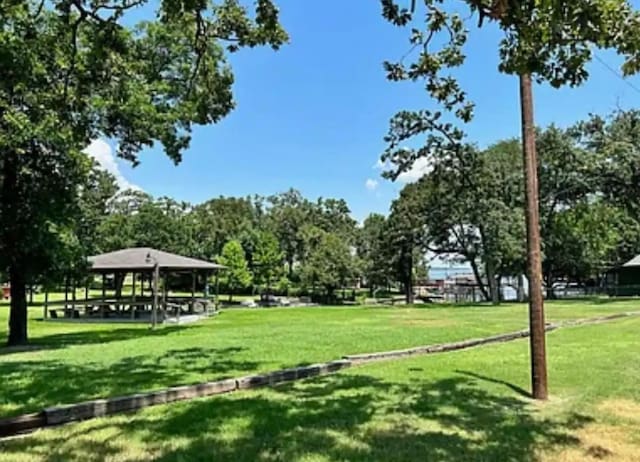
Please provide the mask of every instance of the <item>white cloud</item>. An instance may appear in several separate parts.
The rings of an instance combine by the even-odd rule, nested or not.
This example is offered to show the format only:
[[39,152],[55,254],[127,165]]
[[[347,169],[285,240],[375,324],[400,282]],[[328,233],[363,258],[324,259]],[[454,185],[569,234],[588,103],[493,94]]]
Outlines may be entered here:
[[384,162],[380,159],[378,159],[374,165],[371,167],[374,169],[383,171],[389,169],[390,165],[389,161],[384,161]]
[[430,159],[426,157],[421,157],[416,160],[411,168],[407,171],[400,174],[397,179],[399,182],[406,183],[411,183],[419,180],[422,176],[431,171],[433,167]]
[[90,145],[85,150],[86,153],[97,161],[102,168],[112,174],[115,178],[120,189],[124,190],[129,189],[139,190],[142,189],[138,186],[129,182],[123,175],[117,163],[111,146],[103,140],[97,139],[92,141]]
[[377,180],[370,178],[368,178],[365,183],[365,187],[370,191],[373,191],[377,189],[379,185],[379,183]]
[[[411,183],[420,179],[424,174],[429,173],[432,169],[432,163],[430,159],[425,157],[421,157],[416,160],[411,168],[407,171],[402,173],[397,177],[397,181],[401,183]],[[382,172],[388,171],[392,171],[394,168],[391,162],[378,159],[372,167],[374,170],[378,170]]]

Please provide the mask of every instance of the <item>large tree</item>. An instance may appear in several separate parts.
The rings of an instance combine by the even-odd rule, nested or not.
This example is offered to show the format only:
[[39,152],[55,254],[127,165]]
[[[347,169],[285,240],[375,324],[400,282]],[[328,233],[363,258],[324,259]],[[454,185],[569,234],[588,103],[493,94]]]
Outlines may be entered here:
[[404,188],[399,201],[414,203],[409,216],[423,226],[425,234],[422,238],[422,246],[442,258],[467,261],[471,267],[481,292],[486,299],[499,303],[499,282],[502,276],[516,276],[524,271],[522,201],[521,174],[514,160],[518,157],[519,143],[513,139],[497,143],[486,150],[482,151],[470,145],[465,146],[462,155],[439,158],[432,163],[432,168],[419,181]]
[[344,286],[355,273],[354,259],[350,246],[338,234],[326,232],[317,228],[313,238],[308,245],[309,251],[302,268],[302,279],[308,286],[313,287],[319,286],[323,288],[329,302],[334,295],[336,289]]
[[392,202],[390,214],[386,222],[385,231],[386,244],[385,249],[385,255],[393,270],[394,278],[402,284],[407,305],[414,303],[414,293],[415,271],[416,266],[422,262],[426,250],[427,224],[423,216],[426,190],[417,184],[409,184],[401,192],[399,198]]
[[376,288],[386,288],[391,284],[393,276],[392,265],[388,257],[389,243],[387,231],[387,220],[385,216],[377,213],[371,213],[364,221],[357,233],[356,246],[361,271],[364,281],[370,290],[370,294],[374,295]]
[[[479,27],[490,21],[505,34],[498,47],[500,56],[499,71],[519,77],[522,126],[528,259],[533,397],[541,399],[547,398],[547,382],[539,232],[535,134],[533,109],[532,78],[556,87],[581,84],[589,77],[586,67],[592,56],[593,48],[613,48],[626,57],[623,67],[624,74],[636,73],[640,68],[640,17],[629,0],[463,0],[472,14],[477,15]],[[454,6],[458,2],[438,0],[407,1],[381,0],[384,17],[397,26],[411,25],[410,42],[413,50],[419,50],[411,61],[404,58],[399,62],[384,64],[391,80],[425,81],[427,93],[459,122],[467,123],[473,118],[473,105],[449,69],[463,65],[465,61],[464,47],[468,37],[463,18]],[[388,138],[389,146],[384,158],[396,164],[395,175],[410,167],[417,158],[443,151],[457,152],[462,144],[465,132],[440,111],[401,111],[393,118]],[[426,143],[416,149],[405,149],[407,140],[428,132]],[[418,3],[423,4],[424,10],[416,8]]]
[[[254,11],[249,11],[236,0],[205,1],[167,0],[154,5],[148,0],[16,0],[0,4],[0,150],[2,157],[0,168],[0,207],[1,239],[0,266],[10,275],[11,301],[9,344],[27,343],[27,318],[25,282],[46,270],[46,265],[37,265],[33,262],[57,247],[51,243],[61,235],[55,229],[65,226],[76,197],[76,189],[89,168],[82,151],[95,137],[113,138],[118,142],[118,155],[135,163],[140,150],[159,142],[172,161],[179,162],[183,152],[189,145],[192,125],[216,123],[231,111],[234,105],[231,91],[233,74],[225,58],[225,52],[266,44],[277,48],[288,39],[278,20],[278,11],[271,0],[257,0]],[[141,15],[148,19],[135,24],[135,18]]]
[[252,275],[245,257],[245,253],[240,242],[235,239],[226,243],[223,248],[220,256],[217,261],[226,267],[222,274],[221,280],[229,294],[229,300],[231,303],[233,295],[237,290],[246,288],[250,286],[252,282]]
[[280,277],[284,268],[283,261],[283,253],[280,249],[278,241],[274,234],[268,231],[260,231],[258,235],[251,265],[254,276],[254,282],[257,284],[263,284],[268,292],[273,282]]
[[192,230],[194,238],[196,256],[209,260],[220,254],[224,245],[228,240],[236,239],[244,243],[252,240],[256,231],[257,206],[249,198],[219,197],[207,201],[194,207],[191,213]]
[[113,175],[99,167],[95,161],[93,168],[88,176],[85,184],[80,185],[78,193],[79,209],[79,216],[77,220],[76,232],[86,255],[93,255],[102,252],[100,230],[103,224],[109,218],[109,204],[118,191],[118,187],[115,179]]
[[268,197],[268,215],[270,223],[269,227],[277,237],[284,254],[288,269],[288,276],[291,281],[294,273],[294,264],[301,259],[304,249],[304,244],[303,229],[309,222],[312,205],[299,191],[291,189],[283,193]]

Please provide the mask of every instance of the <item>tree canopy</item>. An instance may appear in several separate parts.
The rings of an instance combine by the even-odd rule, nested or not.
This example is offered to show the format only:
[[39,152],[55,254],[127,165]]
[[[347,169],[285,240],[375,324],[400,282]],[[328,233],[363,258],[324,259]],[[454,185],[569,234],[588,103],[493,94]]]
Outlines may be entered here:
[[[162,1],[153,9],[146,0],[54,0],[50,1],[18,0],[0,4],[0,148],[2,152],[0,200],[1,243],[0,264],[10,276],[12,293],[9,344],[27,342],[25,284],[36,279],[60,257],[59,248],[70,241],[65,237],[78,205],[76,192],[90,171],[90,161],[82,151],[97,136],[117,140],[117,155],[136,164],[141,149],[159,143],[168,157],[177,163],[190,142],[193,125],[217,123],[233,109],[233,74],[225,55],[245,47],[267,45],[278,48],[288,40],[278,21],[278,10],[270,0],[258,0],[253,12],[234,0],[216,2]],[[136,11],[145,7],[146,21],[132,22]]]

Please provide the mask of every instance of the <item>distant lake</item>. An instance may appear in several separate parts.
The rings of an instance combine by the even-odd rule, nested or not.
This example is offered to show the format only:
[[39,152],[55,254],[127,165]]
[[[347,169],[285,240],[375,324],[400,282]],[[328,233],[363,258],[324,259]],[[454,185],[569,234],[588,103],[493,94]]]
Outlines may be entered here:
[[466,274],[472,274],[472,271],[470,267],[460,266],[453,266],[449,267],[445,266],[434,266],[429,268],[429,278],[433,280],[443,279],[447,279],[454,276]]
[[[445,280],[458,275],[472,275],[473,273],[471,267],[459,266],[434,266],[429,268],[429,280]],[[517,292],[511,287],[505,285],[502,288],[502,298],[505,300],[516,300],[517,296]]]

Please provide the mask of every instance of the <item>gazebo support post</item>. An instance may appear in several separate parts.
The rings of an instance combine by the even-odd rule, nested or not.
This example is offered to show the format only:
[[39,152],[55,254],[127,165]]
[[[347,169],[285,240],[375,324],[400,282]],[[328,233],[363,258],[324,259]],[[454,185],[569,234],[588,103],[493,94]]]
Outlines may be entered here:
[[90,283],[89,279],[85,279],[85,290],[84,303],[84,307],[85,317],[88,317],[89,303],[88,304],[89,296],[89,287]]
[[219,270],[215,270],[215,301],[214,306],[216,312],[219,308]]
[[155,329],[157,322],[158,295],[158,288],[159,270],[159,266],[157,260],[154,265],[153,280],[153,292],[152,315],[152,329]]
[[195,300],[196,280],[196,271],[192,269],[192,282],[191,299],[190,303],[189,312],[192,314],[194,312],[195,304]]
[[64,313],[66,317],[66,315],[68,311],[68,300],[69,282],[69,278],[67,275],[65,278],[65,289],[64,302],[65,300],[64,307]]
[[100,314],[101,318],[104,318],[104,308],[106,301],[106,273],[102,272],[102,302],[100,305]]
[[135,301],[136,295],[136,274],[134,271],[132,274],[132,280],[133,278],[132,285],[132,300]]
[[44,304],[43,306],[44,306],[43,320],[46,321],[48,317],[48,301],[49,295],[48,288],[45,284]]
[[71,317],[73,320],[75,316],[76,302],[76,282],[75,277],[72,281],[72,304]]
[[132,272],[132,280],[133,278],[132,287],[132,304],[130,305],[131,315],[131,319],[135,319],[135,314],[136,308],[135,304],[136,296],[136,271]]
[[163,276],[163,299],[161,312],[162,314],[162,322],[164,322],[166,317],[167,306],[168,298],[168,285],[169,279],[168,272],[165,272]]

